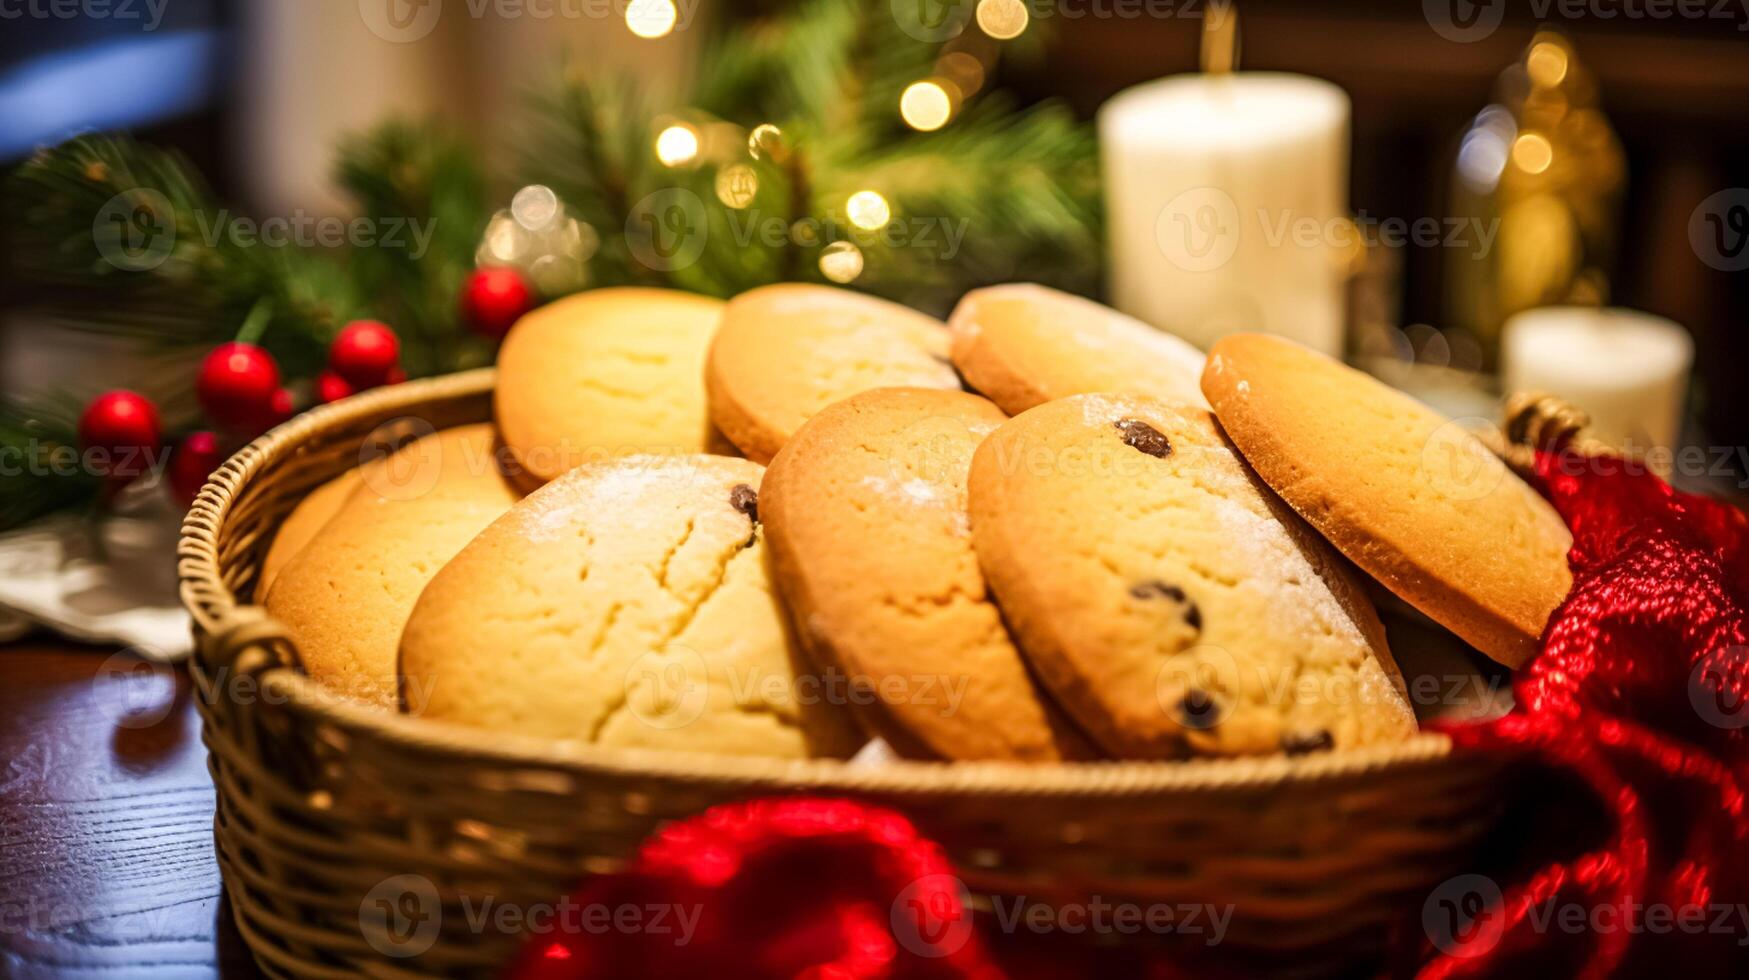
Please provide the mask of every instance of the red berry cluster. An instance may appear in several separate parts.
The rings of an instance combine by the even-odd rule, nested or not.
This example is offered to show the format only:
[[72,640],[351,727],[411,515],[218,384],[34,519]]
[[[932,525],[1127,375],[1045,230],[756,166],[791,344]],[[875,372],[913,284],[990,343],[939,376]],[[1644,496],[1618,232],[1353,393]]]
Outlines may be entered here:
[[[166,469],[166,479],[174,495],[185,504],[192,502],[211,475],[237,445],[292,417],[294,406],[292,394],[281,383],[281,370],[271,354],[257,345],[239,341],[218,345],[202,361],[194,389],[202,411],[216,428],[190,433],[177,444]],[[110,493],[148,471],[164,439],[157,406],[136,391],[112,390],[96,397],[80,418],[79,436],[94,472],[103,477]],[[316,398],[325,404],[363,390],[404,381],[405,374],[400,365],[400,342],[392,329],[379,321],[361,320],[348,324],[330,345],[328,366],[315,381]]]
[[406,378],[400,363],[400,342],[393,330],[387,325],[375,320],[359,320],[348,324],[336,337],[330,346],[328,368],[316,378],[316,396],[321,403],[329,403],[366,389],[399,383]]

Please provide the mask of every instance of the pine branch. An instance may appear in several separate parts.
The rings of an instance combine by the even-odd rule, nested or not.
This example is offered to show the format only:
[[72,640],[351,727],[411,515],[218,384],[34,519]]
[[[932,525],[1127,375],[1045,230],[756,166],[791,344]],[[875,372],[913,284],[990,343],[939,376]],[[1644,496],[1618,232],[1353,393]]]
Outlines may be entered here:
[[360,293],[370,298],[374,315],[395,325],[402,335],[405,366],[416,377],[489,361],[490,347],[460,328],[456,303],[457,292],[474,263],[475,251],[490,213],[483,170],[470,147],[440,124],[391,121],[342,142],[335,174],[337,183],[356,199],[358,217],[371,223],[375,245],[352,249],[347,260]]
[[96,496],[102,481],[80,464],[75,415],[52,407],[29,408],[16,402],[0,400],[0,531],[8,530],[60,509],[86,504]]

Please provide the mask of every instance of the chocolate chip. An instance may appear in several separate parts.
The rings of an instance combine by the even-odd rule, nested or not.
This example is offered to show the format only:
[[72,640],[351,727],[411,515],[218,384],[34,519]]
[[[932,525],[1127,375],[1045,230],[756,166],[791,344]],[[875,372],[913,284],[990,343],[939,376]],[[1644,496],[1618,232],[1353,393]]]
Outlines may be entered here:
[[1211,728],[1219,722],[1222,710],[1218,700],[1213,696],[1199,689],[1192,689],[1178,703],[1176,712],[1179,723],[1186,728],[1196,730],[1205,730]]
[[739,484],[732,488],[729,497],[729,502],[734,509],[744,514],[753,522],[758,523],[758,496],[756,490],[745,484]]
[[1172,446],[1165,435],[1145,422],[1133,419],[1122,419],[1114,423],[1114,427],[1121,433],[1123,443],[1145,454],[1160,458],[1167,457],[1172,451]]
[[1185,621],[1191,628],[1200,632],[1202,628],[1202,618],[1199,606],[1186,595],[1182,588],[1159,580],[1153,580],[1133,586],[1130,591],[1131,596],[1139,600],[1149,600],[1163,597],[1186,607],[1183,614]]
[[1281,740],[1281,747],[1290,757],[1330,750],[1333,746],[1333,736],[1326,730],[1318,730],[1314,732],[1302,732],[1285,734]]

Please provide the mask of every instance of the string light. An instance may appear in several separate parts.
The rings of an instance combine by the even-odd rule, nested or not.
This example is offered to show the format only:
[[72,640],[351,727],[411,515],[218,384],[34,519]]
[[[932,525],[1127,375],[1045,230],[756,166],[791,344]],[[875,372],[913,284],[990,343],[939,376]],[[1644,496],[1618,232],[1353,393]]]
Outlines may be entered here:
[[748,149],[754,160],[769,158],[780,162],[785,149],[782,131],[778,126],[770,123],[764,123],[755,127],[748,135]]
[[678,13],[672,0],[631,0],[625,11],[626,25],[631,32],[641,38],[652,39],[663,37],[672,31],[677,21]]
[[1010,40],[1017,37],[1025,31],[1030,19],[1026,4],[1020,0],[980,0],[976,10],[976,19],[979,26],[986,34],[997,40]]
[[698,133],[691,127],[684,124],[675,124],[663,129],[656,138],[655,151],[658,158],[665,166],[676,167],[690,162],[697,157],[699,147]]
[[890,207],[886,199],[874,190],[862,190],[850,195],[847,201],[847,213],[852,224],[861,229],[871,231],[883,228],[887,225],[891,217]]
[[822,251],[819,261],[819,267],[823,275],[831,281],[842,284],[850,283],[860,276],[864,267],[863,253],[856,245],[848,241],[838,241],[830,244]]
[[937,73],[949,80],[963,93],[974,93],[983,86],[985,75],[985,68],[978,58],[964,51],[952,51],[943,55],[937,65]]
[[757,194],[759,183],[757,175],[751,167],[744,164],[737,163],[721,169],[717,173],[715,183],[715,191],[718,198],[724,205],[739,210],[749,207]]
[[541,231],[552,225],[561,213],[561,206],[555,193],[547,186],[535,184],[523,187],[513,197],[510,211],[518,224],[530,231]]
[[952,101],[943,85],[934,80],[914,82],[903,91],[900,102],[901,115],[906,124],[917,130],[927,132],[939,129],[948,122],[952,114]]
[[1513,145],[1511,157],[1515,165],[1529,174],[1539,174],[1547,170],[1552,161],[1553,149],[1548,139],[1540,133],[1527,132],[1519,135]]

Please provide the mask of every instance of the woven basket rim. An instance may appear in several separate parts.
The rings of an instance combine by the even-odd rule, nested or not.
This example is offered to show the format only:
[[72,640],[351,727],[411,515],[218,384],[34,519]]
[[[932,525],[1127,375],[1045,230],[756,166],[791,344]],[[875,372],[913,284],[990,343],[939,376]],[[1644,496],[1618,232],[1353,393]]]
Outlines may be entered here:
[[[634,774],[699,784],[758,785],[773,790],[954,794],[1123,794],[1224,789],[1336,780],[1398,768],[1437,764],[1452,753],[1452,740],[1442,733],[1425,731],[1401,743],[1307,755],[1147,762],[1021,763],[893,760],[877,766],[857,766],[838,759],[792,760],[615,747],[497,732],[484,739],[480,729],[383,710],[335,694],[292,667],[279,663],[260,672],[262,690],[290,709],[319,715],[337,725],[416,750],[433,751],[504,765],[590,774]],[[241,620],[258,623],[265,614],[258,607],[241,605],[220,576],[217,546],[233,501],[258,471],[326,430],[398,410],[415,415],[420,406],[439,399],[489,395],[496,369],[481,368],[377,389],[310,410],[263,435],[231,457],[208,480],[184,520],[178,549],[180,594],[200,633],[217,637]],[[203,643],[194,654],[205,666]]]

